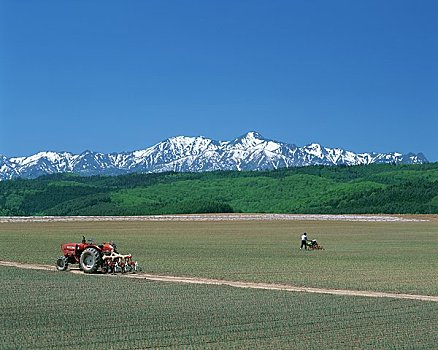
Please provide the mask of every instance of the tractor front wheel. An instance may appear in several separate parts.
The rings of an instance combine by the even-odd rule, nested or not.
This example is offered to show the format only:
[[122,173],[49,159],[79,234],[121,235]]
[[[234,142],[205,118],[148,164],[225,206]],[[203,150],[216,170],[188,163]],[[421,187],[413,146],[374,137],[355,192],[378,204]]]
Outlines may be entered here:
[[65,271],[67,269],[68,265],[68,259],[64,256],[62,256],[57,259],[56,266],[58,271]]
[[86,248],[82,253],[80,259],[80,266],[85,273],[93,273],[97,271],[99,267],[101,267],[102,263],[102,259],[101,254],[97,249],[93,248]]

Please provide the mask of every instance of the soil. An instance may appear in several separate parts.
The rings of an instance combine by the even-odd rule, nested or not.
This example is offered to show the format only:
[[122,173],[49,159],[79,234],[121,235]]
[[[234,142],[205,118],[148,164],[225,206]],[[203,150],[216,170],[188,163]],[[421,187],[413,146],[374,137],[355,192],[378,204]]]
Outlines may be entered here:
[[[152,281],[157,281],[177,283],[202,284],[211,285],[222,285],[241,288],[288,291],[293,292],[302,292],[324,294],[352,296],[386,298],[405,299],[438,302],[438,296],[418,295],[395,293],[369,291],[351,290],[331,289],[307,287],[279,284],[258,283],[239,281],[232,281],[212,279],[203,278],[185,277],[157,275],[144,273],[136,273],[134,274],[119,274],[115,275],[95,274],[90,274],[86,276],[98,276],[110,278],[115,277],[138,279],[142,279]],[[9,261],[0,261],[0,266],[14,267],[26,269],[51,271],[56,272],[56,267],[48,265],[21,263]],[[78,269],[68,269],[69,273],[81,274],[85,274]]]
[[310,214],[231,214],[202,214],[180,215],[164,215],[142,216],[36,216],[22,217],[18,216],[4,217],[0,217],[0,223],[15,222],[91,222],[97,221],[101,222],[116,221],[261,221],[284,220],[321,221],[354,221],[377,222],[403,222],[428,221],[438,219],[438,215],[421,216],[405,215],[332,215]]

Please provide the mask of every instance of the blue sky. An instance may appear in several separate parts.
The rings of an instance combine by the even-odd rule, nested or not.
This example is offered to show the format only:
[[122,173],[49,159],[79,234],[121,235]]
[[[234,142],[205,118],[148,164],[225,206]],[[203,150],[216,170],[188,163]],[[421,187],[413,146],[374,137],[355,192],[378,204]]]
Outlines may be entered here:
[[317,142],[329,147],[342,147],[356,152],[373,151],[423,152],[431,161],[438,161],[438,1],[376,1],[372,0],[338,1],[221,0],[77,1],[30,1],[0,0],[0,153],[9,156],[29,155],[44,150],[81,152],[87,149],[100,152],[127,151],[145,148],[171,136],[204,136],[219,140],[230,140],[253,129],[266,137],[299,145]]

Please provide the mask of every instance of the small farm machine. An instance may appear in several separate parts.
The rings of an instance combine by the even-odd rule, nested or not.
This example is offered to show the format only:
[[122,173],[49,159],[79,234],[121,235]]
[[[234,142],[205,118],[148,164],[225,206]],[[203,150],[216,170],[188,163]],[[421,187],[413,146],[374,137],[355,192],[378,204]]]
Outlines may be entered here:
[[308,240],[306,241],[307,249],[314,250],[324,250],[324,247],[320,246],[316,240]]
[[61,245],[62,256],[57,259],[56,266],[59,271],[64,271],[67,269],[69,264],[79,264],[79,268],[86,273],[94,273],[99,271],[103,273],[119,273],[135,272],[139,271],[138,263],[132,260],[132,256],[130,254],[124,255],[118,253],[114,242],[98,244],[96,244],[91,240],[86,240],[84,236],[81,243],[67,243]]

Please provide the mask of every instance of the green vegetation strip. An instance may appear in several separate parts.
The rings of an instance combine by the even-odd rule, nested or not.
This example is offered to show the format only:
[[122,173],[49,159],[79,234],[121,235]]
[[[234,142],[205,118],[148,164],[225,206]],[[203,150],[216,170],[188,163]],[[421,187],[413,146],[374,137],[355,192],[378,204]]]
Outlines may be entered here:
[[377,164],[350,167],[342,166],[332,167],[317,166],[266,171],[242,172],[235,171],[196,173],[135,174],[113,177],[96,176],[88,177],[66,174],[47,176],[32,180],[12,180],[0,182],[0,216],[24,216],[43,215],[66,216],[70,215],[103,216],[150,215],[233,212],[240,213],[297,213],[320,214],[420,214],[438,214],[438,163],[418,165],[397,165]]

